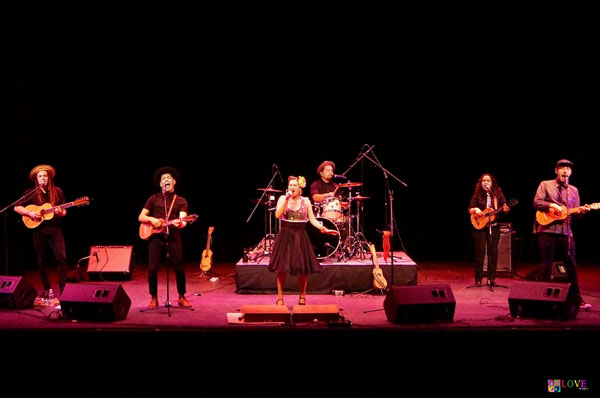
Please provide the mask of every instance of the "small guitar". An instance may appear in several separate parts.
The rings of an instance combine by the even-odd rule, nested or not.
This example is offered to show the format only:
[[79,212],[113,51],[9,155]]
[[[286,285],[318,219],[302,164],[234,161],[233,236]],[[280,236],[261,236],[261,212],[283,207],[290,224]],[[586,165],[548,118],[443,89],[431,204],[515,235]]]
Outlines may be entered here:
[[209,270],[211,267],[212,263],[212,259],[213,253],[210,249],[211,237],[211,235],[214,229],[212,226],[208,228],[208,235],[206,247],[202,254],[202,258],[200,266],[201,271],[205,272]]
[[169,220],[165,222],[165,220],[161,219],[161,226],[155,227],[149,222],[144,222],[140,224],[139,230],[139,234],[140,238],[146,240],[150,238],[153,234],[157,233],[161,233],[165,231],[165,227],[173,224],[177,220],[184,221],[190,224],[194,222],[199,216],[195,214],[192,214],[185,217]]
[[[490,222],[495,220],[497,214],[503,211],[503,206],[495,210],[488,208],[482,211],[482,214],[478,215],[474,214],[471,214],[471,222],[474,228],[479,229],[483,228]],[[510,209],[515,206],[519,203],[516,199],[511,199],[507,205]]]
[[539,211],[536,212],[536,219],[539,224],[543,225],[547,225],[554,221],[558,220],[562,220],[566,219],[568,215],[573,214],[580,213],[583,207],[592,210],[596,210],[600,209],[600,203],[594,203],[578,207],[567,209],[566,205],[561,206],[562,211],[559,212],[552,208],[545,212]]
[[387,282],[379,265],[375,248],[376,247],[372,244],[369,245],[372,256],[373,266],[374,264],[373,273],[374,278],[373,283],[374,287],[378,289],[387,289]]
[[81,206],[89,204],[90,200],[89,197],[85,196],[76,200],[72,202],[62,204],[57,206],[52,206],[49,202],[39,206],[32,204],[25,207],[25,210],[35,212],[38,217],[32,218],[28,216],[24,215],[22,218],[23,222],[27,228],[35,228],[40,225],[43,221],[53,219],[56,209],[60,208],[64,209],[75,206]]

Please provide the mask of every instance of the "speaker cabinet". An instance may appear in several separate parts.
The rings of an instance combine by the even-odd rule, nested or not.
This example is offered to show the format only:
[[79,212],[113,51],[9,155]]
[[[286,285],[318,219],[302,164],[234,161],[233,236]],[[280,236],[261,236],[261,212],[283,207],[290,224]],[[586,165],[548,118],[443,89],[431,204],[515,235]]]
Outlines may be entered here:
[[61,306],[62,313],[65,318],[85,320],[108,321],[118,321],[126,318],[131,305],[131,300],[123,288],[120,284],[95,284],[91,283],[77,284],[73,284],[67,283],[59,301]]
[[243,305],[241,309],[242,319],[245,322],[276,322],[287,323],[291,322],[291,313],[287,306],[281,305]]
[[453,321],[455,310],[456,302],[449,284],[440,284],[438,285],[424,285],[391,287],[387,295],[384,300],[384,309],[388,321],[401,324],[410,323],[422,323],[438,321]]
[[[498,248],[497,272],[511,272],[512,268],[512,233],[501,233]],[[484,264],[483,268],[484,272],[487,272],[488,262],[488,257],[487,252],[484,258]]]
[[578,300],[573,293],[570,283],[546,282],[524,281],[516,281],[510,289],[508,300],[509,304],[510,312],[513,317],[528,318],[541,318],[567,320],[572,320],[576,318],[579,308],[579,304]]
[[570,281],[569,280],[566,268],[564,262],[553,262],[551,267],[551,280],[554,282],[562,282],[566,283]]
[[23,277],[17,276],[0,276],[0,307],[20,310],[23,309],[32,308],[37,294],[36,290]]
[[90,254],[87,271],[88,275],[91,280],[130,280],[132,276],[133,266],[133,253],[132,246],[92,246],[90,250]]

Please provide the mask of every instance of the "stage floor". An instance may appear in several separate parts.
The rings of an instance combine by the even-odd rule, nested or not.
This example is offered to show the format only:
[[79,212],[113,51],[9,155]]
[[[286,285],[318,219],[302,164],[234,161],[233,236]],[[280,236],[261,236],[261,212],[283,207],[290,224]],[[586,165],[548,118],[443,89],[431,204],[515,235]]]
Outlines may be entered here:
[[[467,263],[416,263],[418,285],[449,284],[456,303],[453,321],[412,324],[398,324],[387,320],[384,308],[385,295],[378,291],[346,291],[342,297],[329,294],[308,294],[308,305],[338,305],[344,323],[305,322],[290,324],[271,322],[240,323],[238,315],[244,305],[274,305],[276,294],[236,294],[236,268],[241,264],[215,264],[207,277],[201,276],[197,263],[186,266],[188,297],[194,311],[162,307],[157,310],[142,312],[149,303],[145,266],[136,264],[132,280],[100,282],[112,286],[121,285],[131,300],[131,306],[125,319],[109,322],[63,319],[60,312],[50,307],[38,307],[22,310],[0,308],[0,336],[6,368],[26,378],[33,377],[35,365],[50,356],[61,368],[62,380],[76,374],[82,380],[105,380],[107,386],[119,380],[136,380],[149,387],[148,374],[157,375],[160,367],[167,366],[169,374],[183,376],[179,382],[198,388],[196,375],[227,383],[243,383],[245,391],[256,387],[257,377],[276,378],[281,381],[299,377],[310,368],[319,372],[319,382],[325,382],[327,392],[343,391],[356,392],[368,384],[364,378],[376,371],[386,382],[385,391],[395,391],[404,383],[419,383],[422,392],[441,392],[441,385],[429,385],[433,380],[453,384],[459,379],[473,387],[495,386],[509,381],[523,391],[543,392],[548,379],[565,377],[593,378],[600,374],[596,359],[600,350],[596,341],[600,327],[600,264],[581,264],[579,276],[583,297],[594,307],[588,312],[579,312],[575,320],[513,318],[507,302],[511,287],[520,281],[519,274],[499,275],[497,281],[508,289],[468,288],[473,282],[473,270]],[[162,305],[166,298],[165,272],[161,271],[159,277],[159,299]],[[285,304],[290,310],[297,304],[298,294],[290,291],[285,293]],[[24,276],[39,292],[40,286],[37,271],[28,271]],[[176,303],[176,285],[172,274],[169,286],[171,302]],[[533,265],[521,265],[519,270],[523,276],[533,269]],[[310,386],[303,385],[297,391],[310,392]],[[139,379],[130,379],[134,372]]]

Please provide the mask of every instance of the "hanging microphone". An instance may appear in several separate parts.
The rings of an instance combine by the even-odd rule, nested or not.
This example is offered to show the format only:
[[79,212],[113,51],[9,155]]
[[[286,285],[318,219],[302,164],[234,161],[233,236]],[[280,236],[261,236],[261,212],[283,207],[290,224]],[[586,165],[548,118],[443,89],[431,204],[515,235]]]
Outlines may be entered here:
[[335,174],[334,173],[333,178],[338,179],[343,179],[347,180],[349,178],[343,175],[339,175]]
[[274,164],[271,166],[275,168],[278,175],[282,184],[284,181],[282,176],[277,165],[275,164]]

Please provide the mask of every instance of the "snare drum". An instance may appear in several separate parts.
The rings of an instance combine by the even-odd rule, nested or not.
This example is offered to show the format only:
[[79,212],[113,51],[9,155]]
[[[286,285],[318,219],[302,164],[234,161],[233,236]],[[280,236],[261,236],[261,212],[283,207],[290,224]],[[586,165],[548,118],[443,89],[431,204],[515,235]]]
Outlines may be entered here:
[[[316,258],[321,260],[331,256],[337,251],[341,241],[340,235],[332,235],[321,233],[319,229],[315,228],[309,222],[306,226],[306,230],[312,244]],[[324,227],[340,232],[335,223],[328,219],[323,217],[317,217],[317,221],[322,223]]]
[[322,215],[327,218],[334,221],[343,216],[342,204],[340,199],[336,197],[330,197],[325,200],[323,204],[323,211]]

